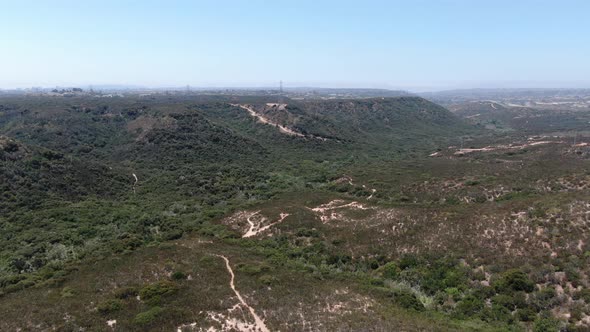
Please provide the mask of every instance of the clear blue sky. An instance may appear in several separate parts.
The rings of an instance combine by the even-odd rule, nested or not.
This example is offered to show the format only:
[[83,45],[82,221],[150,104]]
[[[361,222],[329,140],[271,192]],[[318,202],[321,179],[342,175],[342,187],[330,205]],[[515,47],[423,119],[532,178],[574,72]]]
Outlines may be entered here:
[[156,86],[270,86],[283,79],[285,86],[331,86],[436,89],[467,87],[590,87],[590,0],[513,0],[509,1],[487,0],[324,1],[291,0],[137,1],[59,1],[0,0],[0,88],[35,86],[121,84]]

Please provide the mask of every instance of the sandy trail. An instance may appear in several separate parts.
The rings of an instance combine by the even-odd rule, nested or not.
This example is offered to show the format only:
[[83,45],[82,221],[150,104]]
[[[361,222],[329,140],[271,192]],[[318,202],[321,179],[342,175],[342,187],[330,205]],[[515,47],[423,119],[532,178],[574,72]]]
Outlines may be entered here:
[[281,223],[285,218],[289,216],[289,214],[287,213],[281,213],[279,219],[276,221],[268,225],[262,227],[256,232],[258,233],[262,232],[268,229],[277,224]]
[[[306,138],[318,139],[319,140],[326,141],[329,139],[324,137],[308,134],[310,135],[305,135],[301,133],[291,129],[287,127],[272,121],[269,119],[258,113],[251,107],[247,105],[235,104],[229,104],[235,107],[239,107],[245,110],[252,116],[258,119],[261,123],[268,124],[274,126],[278,128],[280,132],[288,135]],[[269,103],[268,106],[272,106],[276,107],[280,110],[283,110],[286,106],[286,104],[273,104]]]
[[248,216],[247,219],[248,224],[249,222],[250,227],[246,233],[242,236],[244,238],[251,237],[257,234],[256,227],[256,226],[252,220],[251,218],[258,214],[261,211],[257,211]]
[[135,181],[133,185],[133,191],[135,194],[135,188],[138,182],[138,178],[135,173],[132,173],[133,178],[134,176]]
[[235,287],[234,281],[235,277],[234,273],[230,265],[228,258],[222,255],[215,255],[221,258],[225,261],[226,268],[230,276],[230,287],[233,291],[238,299],[241,305],[247,308],[254,319],[255,323],[254,331],[266,332],[270,331],[266,326],[263,320],[257,315],[255,311],[252,307],[248,305],[239,292]]
[[273,122],[269,119],[256,112],[253,108],[246,105],[236,104],[231,104],[232,106],[236,106],[241,108],[245,110],[252,116],[258,119],[261,123],[268,124],[272,125],[278,128],[280,132],[290,135],[302,137],[306,137],[305,135],[295,131],[291,129],[274,122]]
[[486,152],[498,150],[503,149],[523,149],[528,147],[549,144],[558,144],[565,143],[562,141],[537,141],[518,145],[508,145],[488,146],[481,148],[465,148],[457,150],[453,155],[461,155],[470,153],[475,152]]
[[281,213],[279,219],[276,221],[268,225],[260,227],[260,223],[256,223],[252,221],[252,217],[253,217],[259,213],[261,211],[257,211],[253,213],[248,217],[247,218],[247,222],[249,223],[250,227],[248,230],[242,237],[245,238],[251,237],[256,235],[262,232],[267,230],[273,226],[282,222],[285,218],[289,216],[289,214],[287,213]]
[[315,212],[324,213],[330,210],[345,208],[349,207],[364,210],[371,209],[355,201],[345,204],[341,204],[344,202],[341,200],[334,200],[326,204],[323,204],[315,208],[310,208],[311,210]]
[[368,207],[362,204],[355,201],[346,204],[341,200],[334,200],[330,202],[319,206],[314,208],[306,207],[310,210],[316,213],[324,224],[329,222],[343,217],[340,213],[335,212],[334,210],[344,209],[349,208],[349,209],[366,210],[373,209],[372,207]]

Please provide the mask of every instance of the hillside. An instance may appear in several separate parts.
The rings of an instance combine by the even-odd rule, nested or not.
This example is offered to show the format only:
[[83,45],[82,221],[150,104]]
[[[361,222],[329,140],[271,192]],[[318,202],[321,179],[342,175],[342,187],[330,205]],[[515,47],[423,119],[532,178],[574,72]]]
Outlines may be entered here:
[[[0,289],[1,330],[179,330],[183,331],[230,330],[460,330],[501,331],[567,327],[571,329],[589,326],[587,223],[589,191],[587,139],[580,137],[575,147],[561,138],[524,137],[470,126],[447,109],[417,97],[295,100],[270,96],[161,95],[107,98],[77,97],[8,97],[0,99],[1,216]],[[568,131],[567,117],[556,116],[557,121]]]

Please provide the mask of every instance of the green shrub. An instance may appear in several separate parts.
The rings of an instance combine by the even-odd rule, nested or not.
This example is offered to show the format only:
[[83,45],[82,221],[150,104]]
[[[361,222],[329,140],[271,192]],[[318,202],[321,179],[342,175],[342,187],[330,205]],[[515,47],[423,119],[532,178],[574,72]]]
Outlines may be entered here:
[[60,293],[62,298],[70,298],[74,296],[75,294],[74,290],[70,287],[64,287]]
[[533,281],[529,278],[527,274],[519,270],[510,270],[503,273],[501,277],[494,282],[493,285],[495,289],[498,293],[511,293],[517,291],[523,291],[529,293],[535,289],[535,285]]
[[480,315],[483,320],[489,321],[493,321],[506,322],[511,323],[513,319],[512,315],[510,310],[503,306],[492,304],[491,308],[486,308],[482,311],[482,315]]
[[134,297],[138,295],[138,291],[136,287],[125,287],[117,289],[114,293],[114,296],[119,299],[126,299],[132,297]]
[[382,268],[383,277],[387,279],[392,279],[392,280],[398,277],[400,270],[399,266],[394,262],[387,262]]
[[279,280],[277,278],[271,275],[264,275],[260,277],[259,276],[258,281],[261,283],[266,285],[270,285],[275,283]]
[[175,271],[171,276],[172,279],[177,280],[183,280],[187,278],[187,275],[184,273],[180,271]]
[[156,295],[144,300],[147,305],[151,307],[158,306],[160,306],[162,303],[162,296],[160,295]]
[[236,265],[236,266],[237,271],[250,275],[254,275],[258,274],[262,272],[262,268],[260,266],[256,265],[241,263],[240,263]]
[[544,317],[536,320],[533,326],[533,331],[536,332],[554,332],[559,331],[559,321],[553,318],[548,317]]
[[183,230],[177,229],[173,230],[171,230],[163,234],[163,238],[166,240],[175,240],[181,238],[183,234]]
[[406,254],[400,259],[399,264],[399,268],[402,269],[406,269],[418,266],[420,264],[419,260],[415,255],[411,254]]
[[140,291],[139,294],[142,300],[148,300],[157,296],[162,296],[171,294],[177,292],[178,288],[175,284],[167,280],[163,280],[143,287]]
[[404,289],[394,290],[393,296],[394,302],[404,308],[419,311],[423,311],[425,308],[423,304],[419,300],[411,291]]
[[455,315],[459,317],[469,317],[474,316],[479,313],[484,307],[484,302],[480,299],[472,295],[467,295],[458,303],[455,309]]
[[590,290],[589,288],[585,288],[580,291],[575,293],[573,297],[576,300],[583,300],[586,304],[590,304]]
[[370,285],[380,287],[384,286],[384,282],[383,279],[375,277],[371,277],[373,278],[369,278],[369,281],[368,279]]
[[536,316],[536,312],[533,310],[529,308],[521,308],[523,309],[518,309],[516,312],[516,316],[518,320],[526,322],[530,322],[535,320]]
[[143,326],[148,325],[156,321],[156,320],[164,311],[164,309],[160,307],[156,306],[156,307],[151,308],[148,310],[140,313],[135,316],[134,321],[133,319],[134,324],[141,325]]
[[472,294],[473,295],[483,300],[490,298],[496,294],[496,293],[493,288],[494,287],[489,286],[477,285],[477,287],[476,288],[471,290]]
[[492,304],[504,307],[510,310],[514,310],[516,307],[514,299],[509,295],[503,294],[499,294],[497,295],[496,295],[491,298]]
[[98,304],[97,309],[101,314],[106,314],[118,311],[122,309],[123,307],[123,303],[121,300],[117,299],[110,299]]
[[445,289],[445,293],[451,297],[454,301],[458,301],[461,297],[461,292],[458,288],[454,287],[450,287],[452,288],[447,288]]
[[316,230],[314,229],[304,228],[298,228],[296,232],[296,236],[301,237],[319,237],[320,233]]

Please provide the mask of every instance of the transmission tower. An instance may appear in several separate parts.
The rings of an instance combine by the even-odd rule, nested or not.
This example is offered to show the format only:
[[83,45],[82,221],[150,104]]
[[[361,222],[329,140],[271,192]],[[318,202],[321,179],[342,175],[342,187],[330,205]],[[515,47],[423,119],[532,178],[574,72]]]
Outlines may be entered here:
[[283,102],[283,83],[282,79],[279,83],[279,92],[278,101],[278,105],[281,105]]

